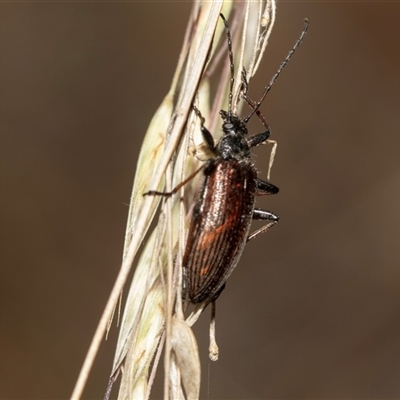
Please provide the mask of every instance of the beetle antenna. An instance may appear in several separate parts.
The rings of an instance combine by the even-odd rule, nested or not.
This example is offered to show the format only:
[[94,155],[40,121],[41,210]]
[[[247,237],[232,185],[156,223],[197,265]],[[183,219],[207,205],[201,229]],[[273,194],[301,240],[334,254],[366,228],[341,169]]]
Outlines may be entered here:
[[292,48],[289,52],[285,59],[281,64],[277,71],[272,78],[268,86],[265,87],[263,94],[261,98],[257,103],[249,115],[242,121],[246,124],[250,119],[258,110],[263,101],[275,82],[278,78],[285,67],[295,52],[302,42],[304,37],[307,32],[309,25],[308,19],[304,19],[304,27],[302,32],[300,36],[297,40]]
[[220,16],[223,21],[226,34],[227,38],[228,47],[228,51],[230,66],[230,70],[231,74],[230,83],[229,95],[228,104],[228,121],[231,122],[232,108],[233,91],[234,81],[234,66],[233,57],[232,44],[231,35],[228,23],[223,14],[221,12]]

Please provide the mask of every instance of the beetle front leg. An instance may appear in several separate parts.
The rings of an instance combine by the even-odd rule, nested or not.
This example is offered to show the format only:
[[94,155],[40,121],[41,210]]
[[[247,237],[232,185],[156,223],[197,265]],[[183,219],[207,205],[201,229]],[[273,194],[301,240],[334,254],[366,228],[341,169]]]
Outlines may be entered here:
[[[265,143],[272,144],[272,148],[270,156],[269,166],[267,176],[269,181],[270,177],[270,173],[273,165],[277,147],[277,142],[269,139],[271,133],[269,125],[259,109],[255,112],[266,129],[266,131],[248,138],[248,143],[250,147],[254,147]],[[242,97],[253,110],[257,107],[257,104],[247,95],[248,91],[248,82],[245,69],[243,67],[242,74]],[[246,125],[252,114],[251,112],[250,115],[243,120]]]
[[267,131],[257,134],[256,134],[248,138],[247,140],[249,147],[255,147],[266,142],[268,142],[268,139],[270,135],[270,132],[269,127]]

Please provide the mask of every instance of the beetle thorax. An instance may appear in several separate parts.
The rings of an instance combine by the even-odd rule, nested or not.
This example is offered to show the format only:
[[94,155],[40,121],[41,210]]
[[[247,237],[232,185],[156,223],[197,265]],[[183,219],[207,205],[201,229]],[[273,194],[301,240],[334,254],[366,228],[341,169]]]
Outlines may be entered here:
[[223,159],[235,159],[239,161],[247,161],[251,156],[250,149],[246,137],[247,133],[247,129],[245,125],[239,118],[235,116],[231,116],[229,121],[226,117],[222,126],[224,134],[220,140],[217,145],[217,154]]

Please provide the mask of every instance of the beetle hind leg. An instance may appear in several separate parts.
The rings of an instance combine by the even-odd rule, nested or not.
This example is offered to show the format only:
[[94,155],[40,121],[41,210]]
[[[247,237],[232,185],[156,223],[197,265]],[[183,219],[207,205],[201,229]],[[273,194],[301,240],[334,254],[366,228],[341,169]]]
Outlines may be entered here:
[[279,220],[279,216],[271,212],[257,208],[256,207],[253,211],[253,219],[260,220],[266,220],[270,221],[269,223],[254,232],[248,236],[247,241],[247,242],[259,235],[267,231],[271,228],[276,224],[277,224]]

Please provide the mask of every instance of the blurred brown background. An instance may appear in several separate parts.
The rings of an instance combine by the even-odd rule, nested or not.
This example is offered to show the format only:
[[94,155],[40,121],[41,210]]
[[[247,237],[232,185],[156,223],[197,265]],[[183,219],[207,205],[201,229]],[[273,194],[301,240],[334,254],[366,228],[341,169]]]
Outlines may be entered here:
[[[249,90],[256,99],[299,35],[306,16],[311,21],[308,35],[261,108],[279,145],[271,181],[282,189],[279,195],[260,200],[259,204],[281,216],[280,224],[270,232],[250,243],[218,303],[217,336],[221,351],[218,363],[207,362],[208,312],[196,328],[203,362],[203,397],[213,399],[245,398],[316,399],[400,398],[400,113],[400,2],[282,2],[278,4],[277,22],[263,64]],[[1,324],[0,399],[66,399],[72,389],[120,264],[126,217],[138,151],[147,125],[170,84],[191,5],[187,2],[62,2],[45,3],[2,3],[0,7],[1,51]],[[117,328],[100,351],[84,399],[102,398],[111,366]],[[257,149],[257,166],[266,177],[268,149]],[[261,132],[261,123],[254,121],[253,132]]]

